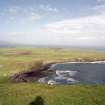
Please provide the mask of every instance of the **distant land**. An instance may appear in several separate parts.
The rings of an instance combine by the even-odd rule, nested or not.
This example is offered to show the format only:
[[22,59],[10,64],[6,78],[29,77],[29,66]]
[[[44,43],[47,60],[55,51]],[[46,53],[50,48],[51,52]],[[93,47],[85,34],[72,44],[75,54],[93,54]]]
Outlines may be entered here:
[[10,48],[23,47],[27,47],[40,48],[64,48],[77,49],[90,50],[94,50],[105,51],[105,47],[97,46],[99,47],[95,46],[73,46],[67,45],[69,46],[61,45],[38,45],[34,44],[36,45],[32,44],[24,44],[20,43],[22,44],[18,43],[10,42],[0,40],[0,48]]
[[0,40],[0,48],[6,48],[10,47],[14,47],[16,46],[12,43],[11,43],[4,41]]

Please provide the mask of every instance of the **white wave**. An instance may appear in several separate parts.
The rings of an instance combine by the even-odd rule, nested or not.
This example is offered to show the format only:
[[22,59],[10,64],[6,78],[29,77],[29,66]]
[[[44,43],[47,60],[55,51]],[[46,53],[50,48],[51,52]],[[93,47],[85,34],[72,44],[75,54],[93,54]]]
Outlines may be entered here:
[[41,83],[46,83],[46,78],[41,78],[37,81]]
[[67,79],[67,77],[59,76],[54,77],[55,80],[60,80]]
[[49,85],[53,85],[58,83],[54,80],[49,80],[48,83]]
[[98,64],[104,63],[105,65],[105,61],[89,61],[91,62],[85,61],[87,62],[83,61],[85,62],[82,61],[80,62],[66,62],[53,64],[52,67],[54,67],[58,65],[59,64],[70,64],[74,63],[72,64],[81,63],[85,64],[86,63],[91,63],[89,64],[93,63],[97,63],[95,64],[100,63]]
[[74,76],[79,72],[77,71],[65,70],[61,71],[63,70],[56,70],[56,75],[61,76],[61,75],[65,76],[69,75],[70,76]]
[[80,81],[73,79],[75,78],[67,78],[67,81],[71,83],[76,83]]

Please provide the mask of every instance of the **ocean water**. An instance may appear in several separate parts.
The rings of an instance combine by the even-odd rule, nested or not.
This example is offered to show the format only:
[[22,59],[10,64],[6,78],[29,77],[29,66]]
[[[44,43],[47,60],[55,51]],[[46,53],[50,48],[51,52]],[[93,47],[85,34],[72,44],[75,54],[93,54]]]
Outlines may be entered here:
[[47,77],[39,79],[39,82],[51,84],[75,84],[79,83],[86,84],[105,84],[105,63],[60,63],[62,64],[57,64],[51,67],[50,69],[55,71],[54,72],[52,75],[50,75]]

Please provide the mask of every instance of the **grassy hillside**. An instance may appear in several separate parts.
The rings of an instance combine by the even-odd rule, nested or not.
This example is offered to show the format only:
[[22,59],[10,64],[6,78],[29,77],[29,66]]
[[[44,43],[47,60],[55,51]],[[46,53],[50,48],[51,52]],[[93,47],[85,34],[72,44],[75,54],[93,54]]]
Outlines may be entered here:
[[62,86],[64,85],[58,86],[50,86],[46,84],[32,83],[12,83],[9,78],[10,78],[10,76],[15,74],[16,73],[26,71],[31,69],[34,64],[34,67],[37,67],[41,65],[39,64],[51,62],[68,61],[88,61],[101,60],[105,60],[105,52],[87,51],[76,50],[64,49],[51,49],[45,48],[47,49],[39,48],[41,49],[27,48],[13,48],[11,49],[0,49],[0,105],[27,105],[35,99],[35,97],[40,96],[44,99],[45,103],[45,105],[105,105],[105,86],[99,85],[78,85]]

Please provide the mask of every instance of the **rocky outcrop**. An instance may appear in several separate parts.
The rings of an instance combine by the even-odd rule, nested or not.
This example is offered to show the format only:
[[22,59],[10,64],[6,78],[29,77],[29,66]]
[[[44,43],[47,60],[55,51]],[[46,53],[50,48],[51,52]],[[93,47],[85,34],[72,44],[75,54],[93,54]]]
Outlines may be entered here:
[[40,78],[46,77],[47,76],[53,73],[54,71],[53,70],[49,70],[49,69],[52,64],[53,63],[48,63],[50,64],[46,64],[41,67],[38,69],[36,69],[31,71],[20,73],[14,75],[10,78],[12,81],[13,82],[31,82],[36,81]]

